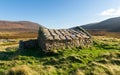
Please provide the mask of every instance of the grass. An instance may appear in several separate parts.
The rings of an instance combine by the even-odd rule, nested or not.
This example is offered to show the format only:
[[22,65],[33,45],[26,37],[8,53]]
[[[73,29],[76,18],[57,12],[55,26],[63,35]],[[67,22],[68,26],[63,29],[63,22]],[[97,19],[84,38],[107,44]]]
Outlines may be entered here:
[[92,48],[84,49],[75,49],[77,48],[70,49],[60,50],[55,54],[46,54],[38,49],[34,49],[21,51],[18,51],[17,48],[11,48],[8,50],[4,51],[0,51],[0,75],[120,75],[120,39],[114,38],[96,37],[94,39],[94,45]]
[[104,36],[111,37],[120,38],[120,35],[119,37],[120,33],[120,32],[113,32],[102,30],[88,30],[89,33],[95,36]]
[[38,35],[37,31],[18,31],[14,32],[16,31],[11,32],[13,31],[1,32],[0,30],[0,39],[12,39],[25,38],[36,38]]

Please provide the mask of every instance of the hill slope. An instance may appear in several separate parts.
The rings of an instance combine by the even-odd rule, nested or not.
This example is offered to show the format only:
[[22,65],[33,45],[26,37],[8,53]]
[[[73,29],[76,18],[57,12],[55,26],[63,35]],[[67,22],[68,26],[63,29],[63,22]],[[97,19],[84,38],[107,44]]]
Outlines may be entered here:
[[37,35],[39,27],[44,27],[36,23],[27,21],[14,21],[16,22],[8,21],[0,21],[0,38],[4,38],[2,39],[7,38],[30,38],[37,37]]
[[38,30],[40,25],[39,24],[27,21],[18,21],[14,22],[6,21],[0,21],[0,31],[1,31],[14,30],[12,31],[16,30],[14,31],[18,30],[22,30],[20,29],[25,30]]
[[103,30],[111,32],[120,32],[120,17],[115,17],[117,18],[112,18],[102,21],[98,23],[96,23],[84,25],[82,27],[88,30]]
[[114,37],[120,38],[120,17],[115,17],[117,18],[111,18],[97,23],[93,23],[81,26],[82,27],[87,30],[90,34],[97,36],[101,36]]

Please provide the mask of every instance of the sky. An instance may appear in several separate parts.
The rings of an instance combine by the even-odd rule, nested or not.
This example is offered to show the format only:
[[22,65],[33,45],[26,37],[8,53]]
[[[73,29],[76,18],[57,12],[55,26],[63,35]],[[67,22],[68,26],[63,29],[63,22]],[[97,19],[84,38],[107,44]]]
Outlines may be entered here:
[[30,21],[38,23],[48,28],[56,29],[63,28],[68,28],[76,26],[78,26],[90,23],[98,22],[104,20],[108,18],[115,17],[119,17],[120,15],[120,0],[0,0],[0,20],[15,21]]

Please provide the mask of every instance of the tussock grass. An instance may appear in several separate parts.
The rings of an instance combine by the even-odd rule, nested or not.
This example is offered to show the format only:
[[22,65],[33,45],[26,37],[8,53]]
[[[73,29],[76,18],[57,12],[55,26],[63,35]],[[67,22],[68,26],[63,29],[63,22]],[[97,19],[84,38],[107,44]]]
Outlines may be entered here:
[[4,51],[0,51],[0,75],[11,75],[12,72],[12,75],[17,75],[21,74],[26,75],[120,75],[120,48],[119,43],[120,45],[120,39],[114,38],[99,37],[95,37],[94,40],[94,46],[90,48],[86,49],[75,49],[77,48],[61,50],[57,51],[57,53],[53,54],[47,54],[43,52],[38,49],[32,49],[20,51],[17,50],[17,47],[13,47],[9,48]]
[[21,66],[14,67],[9,70],[8,71],[6,74],[7,75],[37,75],[37,72],[33,71],[32,69],[25,65],[21,65]]

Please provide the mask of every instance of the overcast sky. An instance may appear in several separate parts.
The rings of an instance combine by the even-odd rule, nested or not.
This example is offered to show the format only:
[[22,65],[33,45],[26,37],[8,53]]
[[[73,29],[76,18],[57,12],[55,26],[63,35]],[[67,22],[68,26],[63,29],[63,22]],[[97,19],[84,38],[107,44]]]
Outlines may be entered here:
[[0,0],[0,20],[18,21],[24,20],[26,21],[30,21],[38,23],[46,27],[51,28],[69,28],[75,26],[91,23],[98,22],[108,18],[115,17],[116,17],[120,16],[120,0]]

